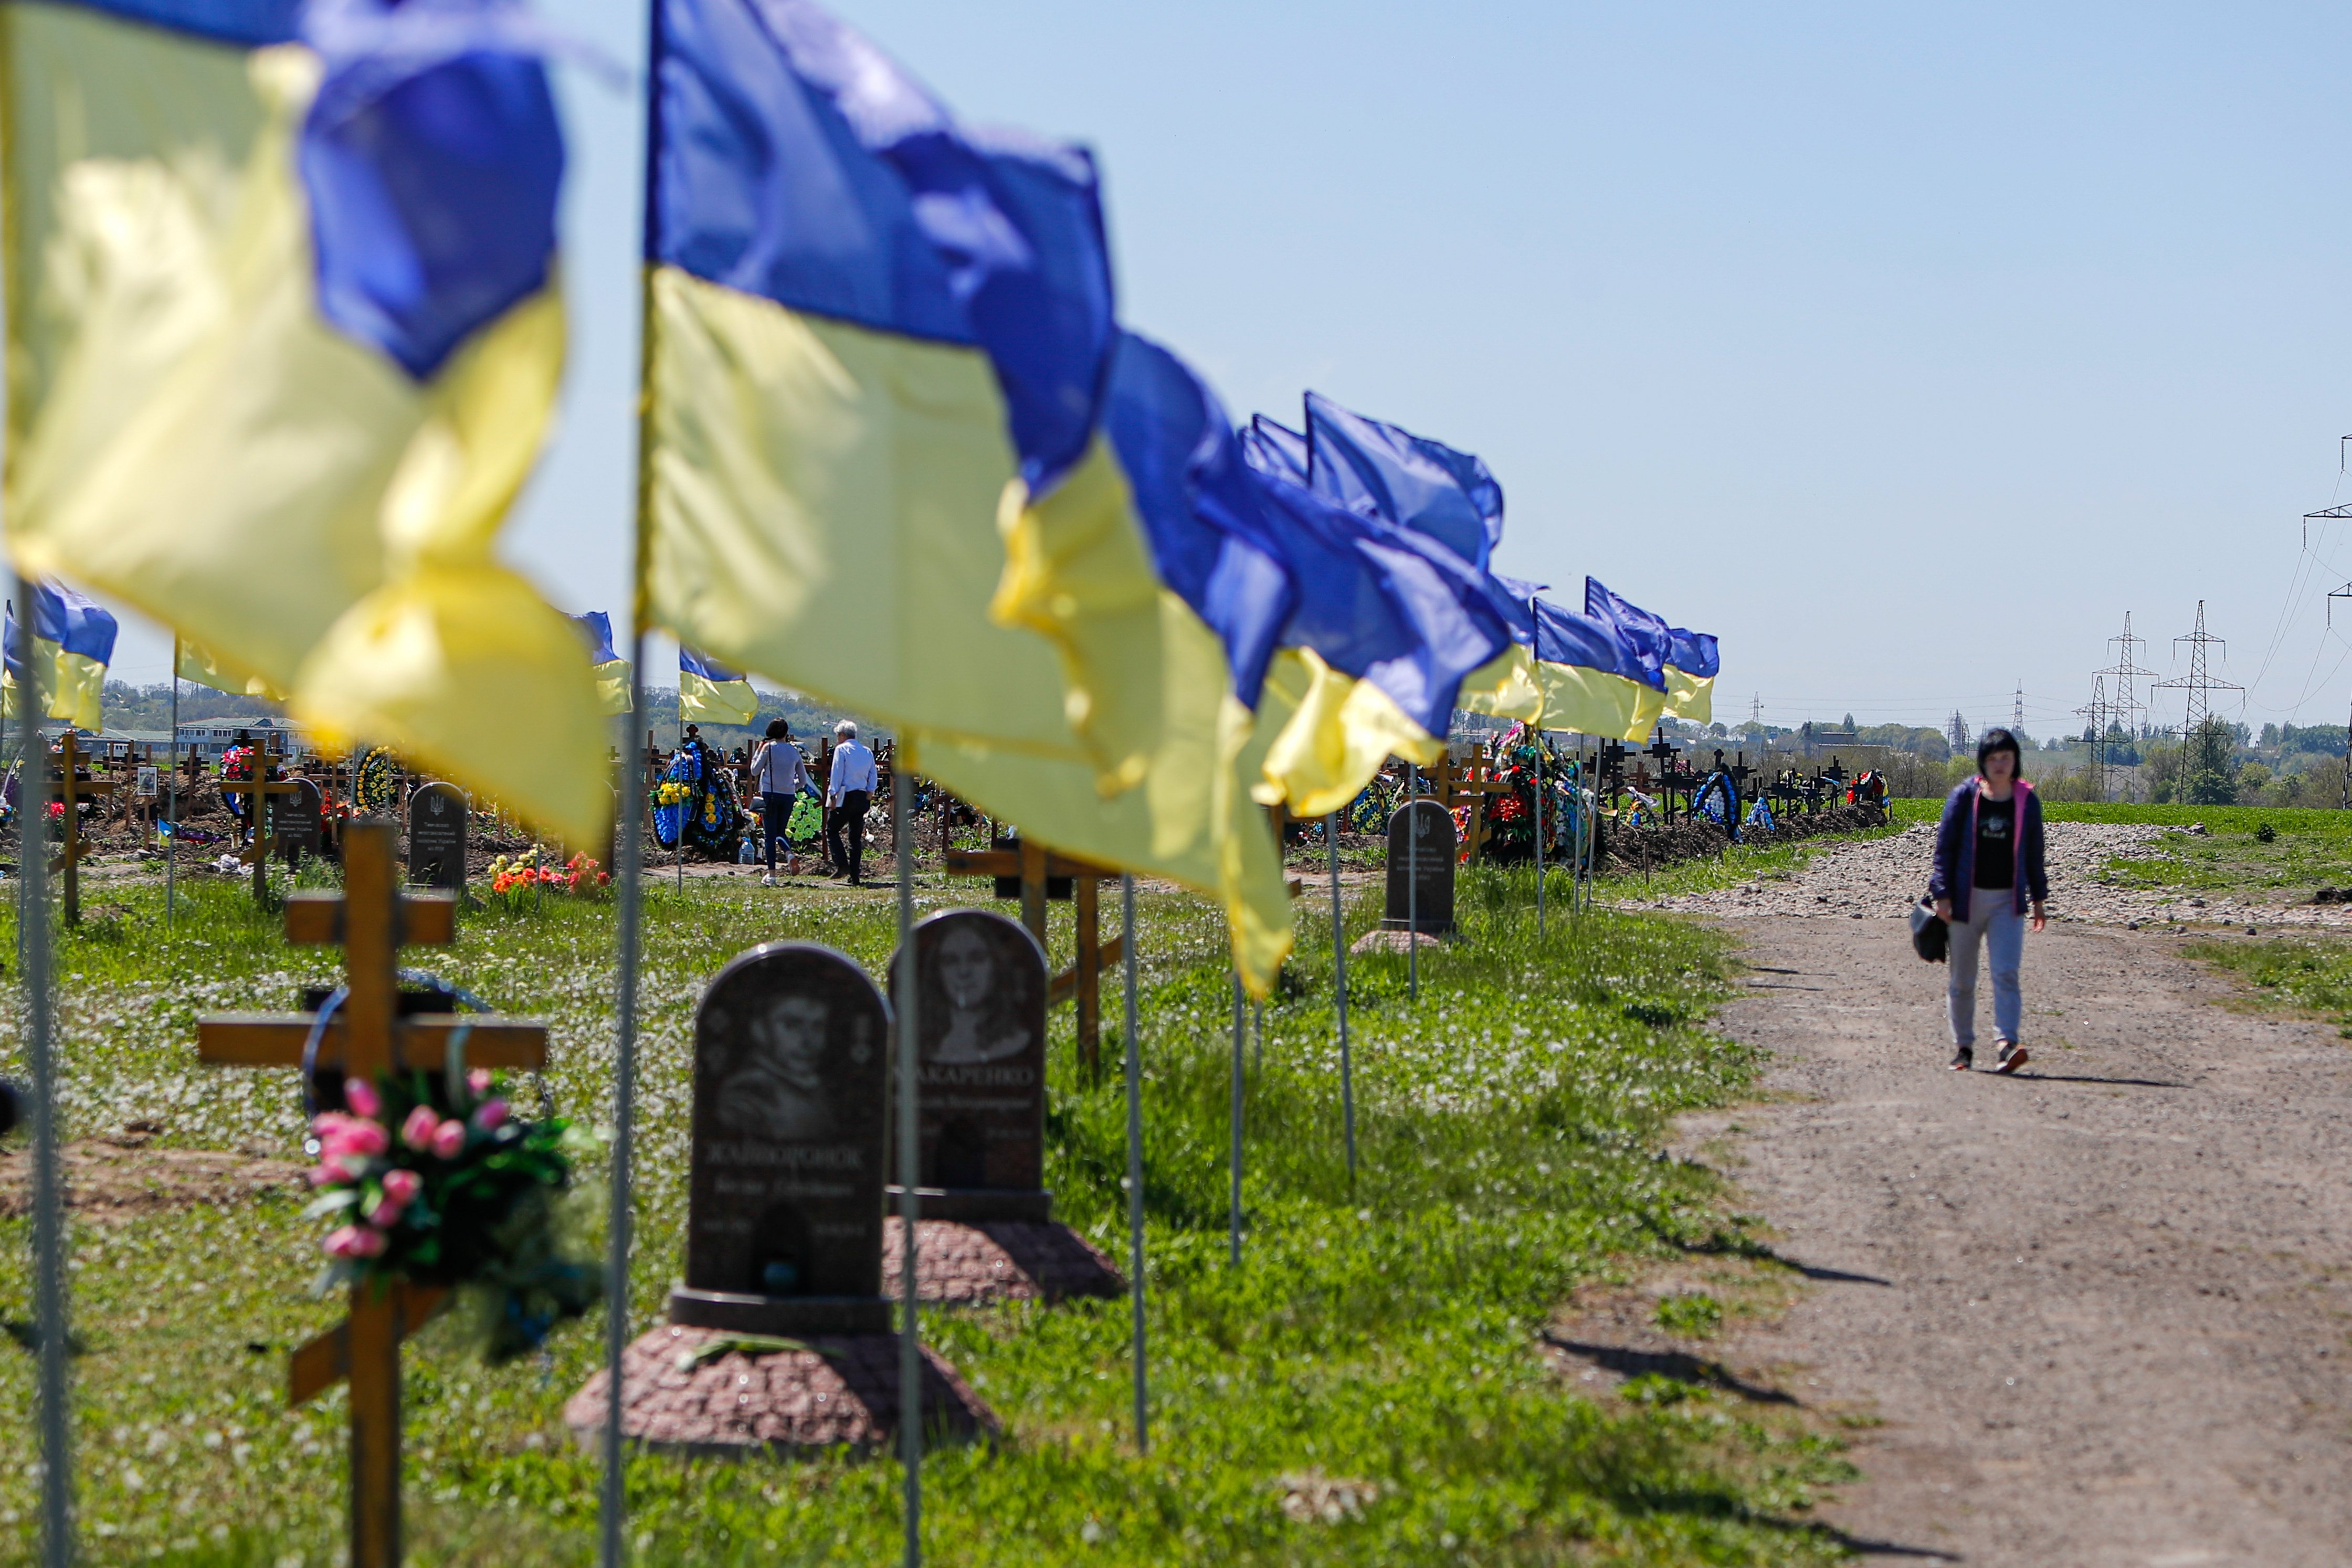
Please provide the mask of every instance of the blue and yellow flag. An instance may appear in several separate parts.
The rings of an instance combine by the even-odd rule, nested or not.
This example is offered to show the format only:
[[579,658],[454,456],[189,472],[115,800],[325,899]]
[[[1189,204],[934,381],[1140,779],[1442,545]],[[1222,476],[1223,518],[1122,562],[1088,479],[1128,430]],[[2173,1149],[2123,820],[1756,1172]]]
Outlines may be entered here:
[[1533,649],[1536,674],[1544,693],[1542,727],[1633,742],[1645,737],[1664,708],[1666,695],[1663,685],[1641,678],[1642,660],[1619,628],[1608,621],[1538,600],[1535,604],[1537,632]]
[[1321,815],[1351,800],[1392,752],[1428,763],[1441,754],[1461,684],[1512,645],[1510,631],[1487,575],[1433,536],[1410,530],[1295,481],[1303,439],[1260,415],[1242,441],[1297,595],[1273,676],[1295,708],[1288,724],[1269,744],[1260,800],[1286,800],[1298,815]]
[[679,708],[681,721],[740,727],[751,724],[758,713],[758,695],[748,677],[680,644],[678,652]]
[[1712,688],[1721,669],[1717,639],[1710,634],[1694,632],[1679,627],[1671,630],[1671,650],[1664,672],[1668,685],[1667,713],[1704,725],[1712,723]]
[[1305,395],[1308,485],[1354,511],[1434,538],[1477,569],[1486,570],[1503,532],[1504,500],[1501,487],[1480,458],[1439,442],[1352,412],[1309,390]]
[[609,814],[604,731],[581,646],[562,615],[494,557],[495,537],[542,443],[561,370],[564,327],[552,270],[562,147],[545,73],[520,12],[487,0],[110,0],[5,7],[5,278],[11,381],[5,495],[10,553],[21,572],[68,577],[141,608],[204,649],[225,679],[287,691],[291,710],[330,744],[358,733],[392,744],[578,842],[599,837]]
[[[119,631],[115,616],[71,587],[34,586],[34,670],[44,691],[46,716],[93,733],[102,729],[101,691]],[[0,685],[5,687],[5,716],[16,717],[25,673],[20,662],[15,605],[10,601],[0,634],[5,640],[5,670],[0,672]]]
[[646,595],[650,619],[708,653],[889,725],[908,764],[1065,853],[1172,878],[1224,900],[1244,977],[1262,995],[1291,936],[1279,863],[1261,815],[1246,808],[1249,726],[1237,700],[1263,614],[1240,552],[1194,531],[1174,540],[1163,577],[1149,517],[1163,497],[1198,485],[1191,463],[1165,440],[1185,416],[1145,354],[1134,361],[1129,417],[1105,418],[1118,340],[1093,162],[1082,151],[969,131],[873,45],[806,0],[656,0],[648,256]]
[[609,613],[599,611],[574,615],[571,618],[588,652],[592,679],[594,683],[600,711],[608,717],[628,713],[631,706],[632,666],[629,661],[619,656],[614,647]]

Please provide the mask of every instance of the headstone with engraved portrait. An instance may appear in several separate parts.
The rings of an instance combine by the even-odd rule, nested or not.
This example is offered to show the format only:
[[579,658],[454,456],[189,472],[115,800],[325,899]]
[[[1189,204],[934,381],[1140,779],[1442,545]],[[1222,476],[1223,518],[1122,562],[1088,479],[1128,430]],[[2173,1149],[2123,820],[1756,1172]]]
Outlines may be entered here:
[[[1048,1220],[1052,1196],[1043,1188],[1047,973],[1045,955],[1032,935],[1017,922],[991,912],[958,909],[927,918],[914,932],[920,1215],[926,1218]],[[902,998],[904,948],[892,968],[893,999]]]
[[710,984],[697,1012],[686,1270],[669,1304],[673,1323],[744,1333],[887,1333],[891,1302],[881,1291],[882,1237],[891,1017],[887,1003],[859,965],[832,948],[807,943],[776,943],[755,947],[733,960]]
[[454,784],[436,781],[413,790],[408,802],[408,879],[413,883],[436,889],[463,892],[466,884],[468,806],[466,795]]
[[289,780],[298,787],[292,793],[270,796],[270,822],[275,843],[289,866],[298,864],[302,858],[319,856],[324,842],[324,795],[320,784],[305,777]]
[[1396,930],[1416,928],[1421,932],[1441,936],[1454,930],[1454,874],[1458,841],[1452,814],[1434,800],[1420,799],[1393,813],[1388,837],[1383,928]]

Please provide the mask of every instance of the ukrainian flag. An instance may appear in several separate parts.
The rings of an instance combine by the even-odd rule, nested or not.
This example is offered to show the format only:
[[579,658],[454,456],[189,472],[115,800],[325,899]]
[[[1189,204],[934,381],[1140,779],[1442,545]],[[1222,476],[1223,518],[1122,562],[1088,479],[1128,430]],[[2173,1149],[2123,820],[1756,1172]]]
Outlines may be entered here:
[[1611,622],[1538,600],[1534,606],[1538,631],[1532,650],[1544,699],[1542,727],[1634,742],[1646,737],[1664,708],[1667,695],[1662,680],[1655,684],[1644,678],[1640,657]]
[[608,717],[626,714],[631,709],[631,662],[620,657],[615,651],[609,615],[604,612],[592,612],[571,617],[588,652],[592,677],[594,682],[600,711]]
[[1663,712],[1705,724],[1711,721],[1711,686],[1720,669],[1717,638],[1669,625],[1663,618],[1627,601],[1589,576],[1586,580],[1586,613],[1607,622],[1636,668],[1625,671],[1666,694]]
[[748,726],[758,714],[758,697],[751,681],[740,672],[730,670],[681,644],[679,648],[679,703],[682,720],[731,726]]
[[646,599],[652,619],[702,651],[889,725],[907,763],[1063,852],[1171,877],[1224,900],[1244,981],[1263,995],[1290,940],[1288,905],[1270,831],[1247,804],[1252,669],[1264,573],[1204,533],[1190,500],[1203,486],[1182,444],[1189,376],[1116,329],[1094,168],[1083,152],[970,131],[873,45],[804,0],[656,0],[648,271]]
[[[45,716],[94,734],[102,728],[101,695],[118,632],[117,619],[89,598],[70,588],[34,585],[34,670],[46,695]],[[5,713],[10,718],[18,715],[18,693],[25,675],[19,658],[17,624],[12,601],[0,636],[5,636],[5,673],[0,673],[0,685],[5,686]]]
[[1672,649],[1664,671],[1668,685],[1667,712],[1703,725],[1712,723],[1712,688],[1721,668],[1717,637],[1674,627],[1671,633]]
[[1294,708],[1288,723],[1270,741],[1257,799],[1286,800],[1298,815],[1320,815],[1349,801],[1392,753],[1427,763],[1439,758],[1463,681],[1507,649],[1513,638],[1489,577],[1434,534],[1405,528],[1298,482],[1314,469],[1309,439],[1260,415],[1242,435],[1242,444],[1292,572],[1298,600],[1281,636],[1286,649],[1268,676]]
[[1513,642],[1501,654],[1464,679],[1456,705],[1465,711],[1517,719],[1532,727],[1541,724],[1545,698],[1533,648],[1536,633],[1536,601],[1546,586],[1495,574],[1496,608],[1505,615]]
[[21,572],[70,578],[142,608],[204,649],[223,678],[287,691],[293,712],[329,742],[360,732],[397,746],[579,842],[599,836],[609,812],[603,726],[578,639],[524,580],[495,560],[495,536],[542,442],[561,369],[564,327],[551,266],[562,149],[546,76],[519,12],[484,0],[30,0],[2,10],[9,400],[5,494],[9,550]]
[[252,695],[282,705],[286,695],[257,677],[234,675],[224,668],[220,660],[191,641],[175,639],[175,672],[178,677],[206,687],[236,695]]

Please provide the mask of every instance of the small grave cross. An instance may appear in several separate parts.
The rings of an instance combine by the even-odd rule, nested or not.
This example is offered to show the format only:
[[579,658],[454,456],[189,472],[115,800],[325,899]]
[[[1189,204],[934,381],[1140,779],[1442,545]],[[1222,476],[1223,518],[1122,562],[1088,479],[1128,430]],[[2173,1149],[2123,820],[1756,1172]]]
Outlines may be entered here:
[[[403,944],[446,945],[455,938],[455,900],[448,894],[403,896],[395,867],[395,825],[385,820],[352,822],[346,838],[344,894],[293,893],[286,902],[287,936],[294,945],[344,945],[348,995],[323,1032],[317,1061],[372,1080],[398,1069],[442,1070],[455,1032],[465,1028],[464,1060],[474,1066],[537,1069],[544,1065],[546,1030],[540,1024],[489,1015],[400,1017],[396,954]],[[298,1406],[347,1378],[351,1382],[350,1568],[396,1568],[400,1561],[401,1339],[432,1317],[446,1298],[439,1287],[354,1285],[345,1322],[296,1349],[290,1363],[289,1406]],[[280,1015],[233,1015],[199,1020],[198,1059],[209,1066],[299,1068],[317,1018],[310,1013]]]
[[[68,924],[79,923],[79,862],[91,852],[80,835],[79,803],[83,798],[110,796],[121,787],[117,781],[96,779],[84,769],[88,759],[79,751],[76,734],[68,729],[61,738],[58,758],[58,774],[50,780],[62,808],[63,848],[49,864],[52,873],[62,870],[64,913]],[[28,838],[44,831],[37,825]]]
[[268,830],[269,797],[298,793],[302,786],[297,781],[280,781],[276,779],[274,756],[267,749],[267,738],[256,744],[247,737],[240,737],[249,747],[248,779],[243,783],[224,780],[220,787],[222,795],[245,794],[250,797],[253,838],[250,847],[240,853],[240,859],[252,866],[256,903],[268,903],[268,860],[272,841]]

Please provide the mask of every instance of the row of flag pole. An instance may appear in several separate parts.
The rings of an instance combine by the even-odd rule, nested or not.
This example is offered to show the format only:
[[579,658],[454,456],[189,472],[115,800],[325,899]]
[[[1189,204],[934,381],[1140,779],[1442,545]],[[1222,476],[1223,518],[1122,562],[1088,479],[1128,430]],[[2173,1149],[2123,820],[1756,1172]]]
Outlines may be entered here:
[[[1496,571],[1504,491],[1478,457],[1307,393],[1297,429],[1259,414],[1240,426],[1180,356],[1120,322],[1096,160],[1084,148],[966,126],[894,60],[810,0],[651,0],[638,509],[627,658],[606,615],[565,616],[496,553],[499,530],[549,433],[566,343],[554,217],[566,158],[544,62],[560,41],[509,0],[71,0],[0,9],[7,340],[6,548],[20,577],[107,594],[173,627],[192,679],[277,696],[330,747],[364,735],[490,796],[569,842],[594,843],[609,825],[608,727],[624,713],[622,1108],[630,1104],[640,663],[649,630],[678,641],[681,717],[748,721],[753,674],[870,717],[898,736],[899,761],[1063,853],[1187,886],[1221,901],[1243,988],[1265,997],[1293,937],[1279,849],[1261,805],[1321,817],[1352,800],[1391,756],[1436,761],[1456,708],[1633,739],[1666,714],[1706,720],[1717,646],[1590,580],[1576,608]],[[93,655],[43,599],[26,637],[43,686],[79,716]]]

